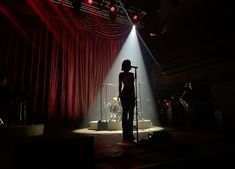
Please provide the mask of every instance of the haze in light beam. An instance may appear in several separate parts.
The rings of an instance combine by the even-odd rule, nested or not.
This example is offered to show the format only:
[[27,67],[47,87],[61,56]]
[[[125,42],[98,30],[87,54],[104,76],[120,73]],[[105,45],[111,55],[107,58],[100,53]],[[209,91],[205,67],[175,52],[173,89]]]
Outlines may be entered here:
[[[130,72],[132,72],[136,75],[137,79],[137,91],[138,115],[138,119],[155,120],[157,115],[155,103],[149,81],[140,47],[135,28],[134,26],[127,39],[115,60],[103,84],[102,91],[98,93],[96,101],[97,105],[103,105],[100,107],[94,112],[102,112],[102,120],[108,120],[110,114],[106,112],[108,111],[116,111],[117,107],[119,112],[121,108],[120,102],[116,101],[118,94],[118,77],[121,70],[121,66],[122,62],[126,59],[130,60],[133,66],[137,66],[136,73],[133,67]],[[99,115],[90,115],[94,118],[91,120],[101,120],[99,119],[93,119],[101,116]],[[101,99],[100,93],[102,93],[102,101],[97,101]],[[112,110],[110,110],[110,106],[107,107],[107,105],[110,105]]]

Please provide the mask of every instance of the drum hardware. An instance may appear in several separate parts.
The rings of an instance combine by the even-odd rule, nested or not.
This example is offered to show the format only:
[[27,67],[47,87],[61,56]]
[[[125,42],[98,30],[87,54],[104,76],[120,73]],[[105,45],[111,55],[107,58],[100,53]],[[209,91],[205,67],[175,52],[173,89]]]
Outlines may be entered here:
[[113,100],[118,101],[118,97],[113,97]]
[[[106,116],[105,119],[104,119],[103,115],[104,117],[103,106],[105,109],[106,104],[108,101],[108,86],[115,86],[119,84],[109,83],[104,83],[106,84],[101,84],[100,89],[100,120],[106,120],[107,120],[107,112],[104,113],[106,113],[105,116]],[[105,90],[104,94],[103,92],[103,86]],[[104,100],[104,105],[103,102],[103,98]],[[103,96],[104,95],[106,96]]]
[[108,119],[109,120],[121,121],[121,115],[122,109],[120,103],[121,102],[111,100],[111,101],[106,102],[105,104],[105,108]]

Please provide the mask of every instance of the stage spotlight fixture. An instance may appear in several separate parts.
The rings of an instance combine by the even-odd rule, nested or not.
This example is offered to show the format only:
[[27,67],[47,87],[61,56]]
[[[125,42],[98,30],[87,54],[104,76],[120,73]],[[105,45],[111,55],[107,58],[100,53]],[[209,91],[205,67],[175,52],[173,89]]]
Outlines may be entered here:
[[116,18],[117,12],[117,8],[115,4],[111,2],[110,1],[109,8],[109,16],[112,21],[114,21]]
[[140,20],[139,14],[135,12],[136,13],[131,12],[133,13],[129,13],[129,17],[130,17],[134,25],[135,24],[139,21],[139,18]]
[[112,2],[109,6],[109,8],[110,12],[115,13],[116,12],[116,8],[115,4],[112,4]]
[[93,2],[93,0],[87,0],[87,3],[91,5]]
[[132,17],[132,19],[135,21],[139,19],[137,18],[139,18],[137,14],[134,14]]

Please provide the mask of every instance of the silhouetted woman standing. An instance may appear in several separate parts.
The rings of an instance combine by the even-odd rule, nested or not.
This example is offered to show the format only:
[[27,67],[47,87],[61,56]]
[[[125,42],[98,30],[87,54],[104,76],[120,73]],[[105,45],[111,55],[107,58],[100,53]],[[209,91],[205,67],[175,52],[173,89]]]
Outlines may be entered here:
[[134,141],[133,128],[134,113],[135,103],[135,99],[134,80],[135,80],[134,73],[130,72],[129,72],[131,68],[131,61],[129,60],[124,60],[122,63],[122,69],[121,67],[122,72],[120,72],[119,77],[119,96],[121,101],[122,109],[122,123],[123,141],[126,142],[130,142]]

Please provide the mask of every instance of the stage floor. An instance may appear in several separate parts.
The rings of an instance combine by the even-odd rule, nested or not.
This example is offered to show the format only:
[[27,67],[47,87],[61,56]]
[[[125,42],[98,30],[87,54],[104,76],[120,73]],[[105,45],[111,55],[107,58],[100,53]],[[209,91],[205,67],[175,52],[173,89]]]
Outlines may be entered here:
[[[73,131],[74,133],[87,134],[121,134],[122,132],[121,128],[120,130],[100,130],[100,131],[98,130],[86,128],[82,128],[84,129],[77,129]],[[139,129],[138,132],[141,133],[146,133],[159,131],[164,130],[164,128],[155,126],[150,127],[152,128],[143,129]],[[133,132],[136,133],[136,131]]]
[[[144,169],[157,168],[186,168],[199,168],[206,163],[206,166],[221,166],[224,159],[220,160],[220,151],[223,150],[224,146],[223,136],[219,133],[215,132],[197,132],[183,131],[175,129],[168,129],[157,126],[153,126],[148,129],[139,129],[139,144],[127,144],[122,141],[122,131],[120,130],[113,131],[103,130],[104,131],[91,130],[87,128],[73,130],[74,133],[94,136],[94,147],[95,165],[97,169],[116,168]],[[153,140],[149,140],[148,135],[150,131],[156,134]],[[170,141],[165,138],[162,134],[166,132],[169,133],[171,137]],[[208,162],[204,160],[205,158]]]
[[[99,126],[99,121],[91,121],[90,120],[88,129],[91,130],[100,130],[100,127],[102,127],[102,130],[114,131],[117,130],[122,130],[122,121],[112,120],[102,120],[102,125],[105,125],[103,126]],[[141,119],[143,120],[139,120],[138,123],[138,129],[148,129],[153,127],[152,122],[153,121],[149,120]],[[133,124],[135,126],[137,126],[136,123],[136,121],[134,121]]]
[[2,138],[7,139],[13,137],[11,138],[24,137],[28,137],[42,135],[44,134],[44,124],[33,124],[29,125],[20,125],[4,126],[0,126],[0,134]]

